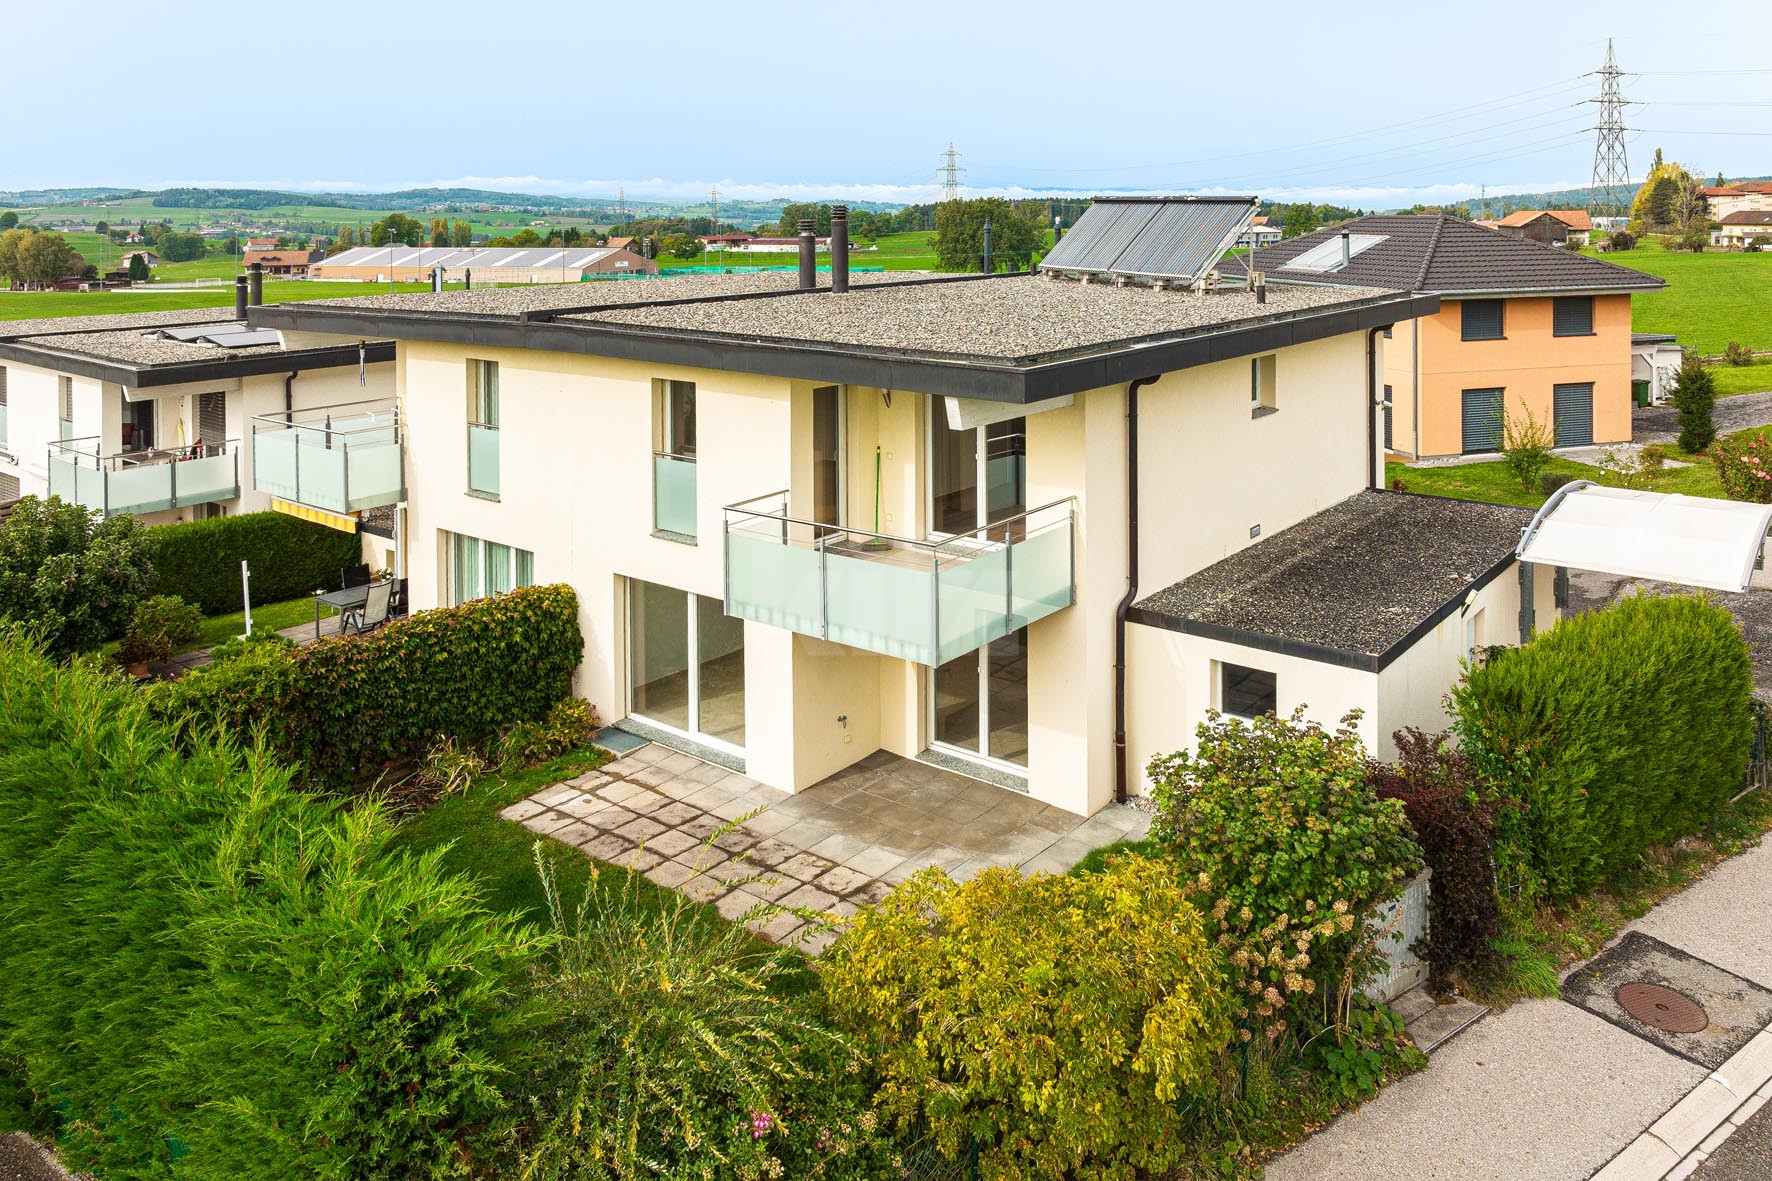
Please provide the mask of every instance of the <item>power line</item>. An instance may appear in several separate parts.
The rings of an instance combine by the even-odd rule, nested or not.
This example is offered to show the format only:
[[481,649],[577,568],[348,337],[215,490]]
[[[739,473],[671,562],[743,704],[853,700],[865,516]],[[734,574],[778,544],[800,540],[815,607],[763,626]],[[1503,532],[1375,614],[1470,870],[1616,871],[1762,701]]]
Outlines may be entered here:
[[951,140],[943,156],[944,162],[938,172],[943,191],[943,201],[955,201],[960,199],[961,191],[959,174],[967,170],[957,164],[960,156],[955,147]]
[[1605,62],[1600,71],[1601,92],[1593,101],[1600,105],[1601,113],[1598,125],[1588,211],[1595,216],[1624,217],[1628,211],[1631,195],[1630,177],[1625,142],[1622,109],[1625,103],[1618,84],[1621,73],[1616,64],[1612,43],[1609,38]]

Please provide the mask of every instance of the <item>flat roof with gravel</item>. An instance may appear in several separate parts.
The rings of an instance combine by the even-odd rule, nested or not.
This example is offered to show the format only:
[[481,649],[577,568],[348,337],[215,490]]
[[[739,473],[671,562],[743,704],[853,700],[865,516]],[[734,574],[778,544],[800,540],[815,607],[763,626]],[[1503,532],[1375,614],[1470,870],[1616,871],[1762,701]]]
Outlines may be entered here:
[[1206,294],[1033,277],[1016,279],[879,288],[837,297],[827,292],[786,295],[767,300],[721,301],[616,309],[562,317],[562,322],[614,324],[752,339],[809,341],[937,356],[1027,364],[1099,349],[1183,336],[1235,324],[1249,325],[1288,318],[1296,313],[1371,301],[1374,291],[1327,287],[1272,288],[1264,305],[1242,288]]
[[7,321],[0,321],[0,340],[9,340],[35,336],[60,335],[134,328],[148,328],[215,323],[236,319],[234,308],[230,305],[225,307],[62,317]]
[[140,328],[117,331],[91,332],[31,337],[26,343],[36,348],[50,349],[139,366],[169,365],[190,362],[215,361],[223,358],[277,354],[285,351],[280,344],[257,345],[243,348],[226,348],[158,338]]
[[1239,642],[1256,639],[1258,646],[1311,658],[1352,657],[1338,662],[1377,671],[1474,589],[1505,570],[1533,513],[1531,509],[1404,493],[1364,491],[1134,603],[1130,618],[1147,625]]

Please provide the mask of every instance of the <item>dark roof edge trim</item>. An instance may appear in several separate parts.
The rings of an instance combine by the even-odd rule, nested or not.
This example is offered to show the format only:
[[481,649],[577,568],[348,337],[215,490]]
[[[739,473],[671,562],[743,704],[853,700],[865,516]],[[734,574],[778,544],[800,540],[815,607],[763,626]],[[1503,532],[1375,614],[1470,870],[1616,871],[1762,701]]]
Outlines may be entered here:
[[1309,311],[1282,319],[1124,348],[1107,347],[1081,356],[1029,366],[981,359],[940,359],[829,344],[712,336],[638,327],[421,314],[363,314],[362,309],[325,309],[298,302],[254,308],[254,326],[335,334],[368,335],[486,347],[532,349],[815,381],[834,382],[1023,404],[1350,333],[1433,313],[1439,308],[1438,296],[1395,294]]
[[[15,342],[0,341],[0,357],[60,373],[91,378],[133,388],[148,388],[293,371],[342,367],[359,362],[358,345],[334,346],[237,357],[142,366]],[[365,358],[370,363],[388,362],[395,359],[395,344],[390,341],[369,342]]]

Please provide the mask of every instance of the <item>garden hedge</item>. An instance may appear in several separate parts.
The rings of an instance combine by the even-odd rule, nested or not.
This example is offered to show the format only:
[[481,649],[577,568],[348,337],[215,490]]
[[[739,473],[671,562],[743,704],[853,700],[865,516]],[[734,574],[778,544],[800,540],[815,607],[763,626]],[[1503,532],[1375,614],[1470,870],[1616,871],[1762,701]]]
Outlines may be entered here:
[[383,763],[422,753],[436,737],[447,735],[476,742],[515,722],[540,719],[571,690],[571,678],[583,652],[574,590],[560,584],[525,588],[397,620],[367,634],[337,636],[295,649],[265,645],[238,659],[205,666],[149,691],[155,713],[199,734],[220,720],[242,737],[261,725],[272,750],[303,765],[317,778],[332,784],[370,775]]
[[242,599],[240,562],[249,562],[253,605],[290,599],[321,589],[338,589],[341,568],[361,562],[361,538],[283,513],[263,512],[151,527],[158,593],[175,595],[199,606],[206,615],[240,610]]
[[0,891],[6,910],[0,960],[0,1052],[56,1123],[67,1162],[107,1178],[432,1178],[461,1176],[511,1131],[500,1060],[534,937],[482,906],[470,881],[444,873],[436,854],[414,858],[389,851],[390,827],[373,803],[347,810],[292,788],[289,774],[222,737],[193,746],[150,718],[142,694],[92,662],[57,668],[14,628],[0,633]]
[[1698,596],[1637,595],[1604,610],[1569,617],[1522,649],[1498,649],[1453,692],[1456,734],[1483,770],[1501,780],[1523,808],[1518,824],[1510,824],[1547,900],[1566,901],[1623,869],[1650,848],[1690,834],[1708,822],[1742,786],[1752,738],[1752,664],[1745,640],[1728,612]]

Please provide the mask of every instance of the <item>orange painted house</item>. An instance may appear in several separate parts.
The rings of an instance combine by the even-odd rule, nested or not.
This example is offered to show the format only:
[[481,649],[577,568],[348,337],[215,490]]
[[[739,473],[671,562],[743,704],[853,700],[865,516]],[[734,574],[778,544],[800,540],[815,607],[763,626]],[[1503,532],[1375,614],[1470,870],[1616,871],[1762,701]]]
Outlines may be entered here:
[[[1278,244],[1250,257],[1267,282],[1372,286],[1440,295],[1441,311],[1423,319],[1399,323],[1382,345],[1387,447],[1392,454],[1423,458],[1497,451],[1501,446],[1503,417],[1530,417],[1552,429],[1557,447],[1626,442],[1631,438],[1631,293],[1663,288],[1662,279],[1570,251],[1538,244],[1445,216],[1385,215],[1362,218]],[[1227,259],[1226,273],[1241,277],[1241,264]]]

